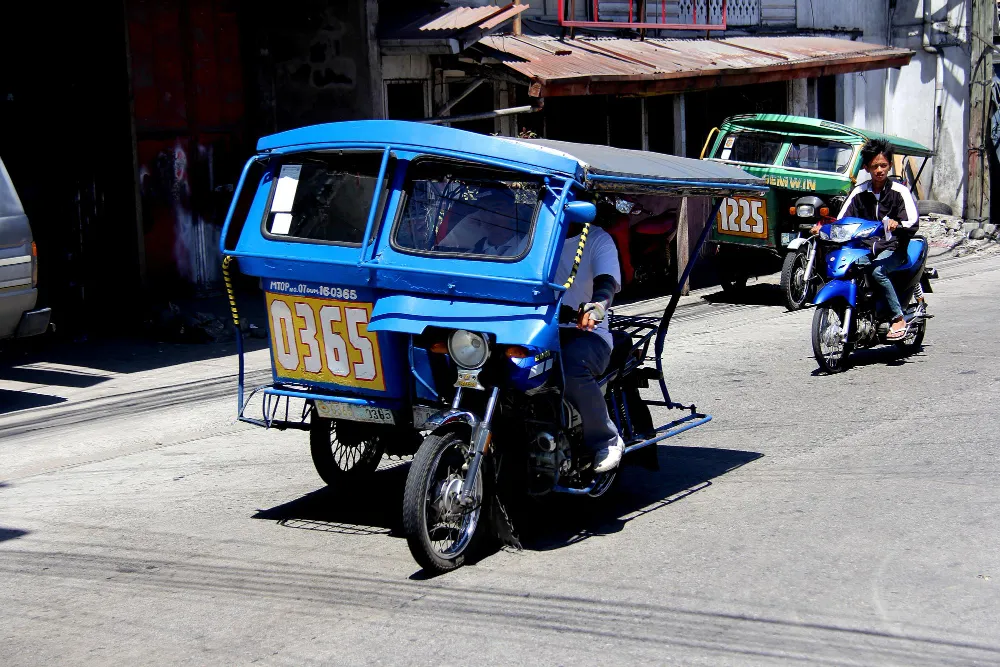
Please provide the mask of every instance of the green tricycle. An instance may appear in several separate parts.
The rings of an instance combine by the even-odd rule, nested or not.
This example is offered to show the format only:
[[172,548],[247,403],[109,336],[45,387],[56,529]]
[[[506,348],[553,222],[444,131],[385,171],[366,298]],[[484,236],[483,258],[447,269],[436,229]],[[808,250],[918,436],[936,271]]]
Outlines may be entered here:
[[750,114],[729,117],[721,126],[710,131],[702,151],[702,159],[731,164],[765,180],[771,189],[764,197],[728,197],[722,202],[710,240],[715,250],[720,283],[726,292],[736,294],[745,287],[748,279],[781,271],[780,287],[785,305],[792,311],[803,307],[821,286],[823,272],[814,270],[816,247],[809,231],[815,223],[835,217],[861,174],[866,179],[859,151],[870,138],[885,138],[896,151],[891,178],[906,184],[917,197],[919,214],[952,212],[944,203],[923,199],[919,179],[933,151],[913,141],[814,118],[772,114]]

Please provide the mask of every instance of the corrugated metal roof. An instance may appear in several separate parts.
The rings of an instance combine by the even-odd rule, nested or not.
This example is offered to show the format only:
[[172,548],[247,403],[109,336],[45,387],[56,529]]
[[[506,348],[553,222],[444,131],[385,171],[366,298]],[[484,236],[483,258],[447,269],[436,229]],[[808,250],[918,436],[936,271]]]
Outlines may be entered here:
[[[389,30],[379,38],[384,52],[388,49],[393,52],[404,52],[408,49],[429,53],[439,52],[446,53],[455,53],[478,41],[482,36],[495,30],[529,8],[528,4],[516,5],[512,3],[503,6],[459,7],[443,10],[430,15],[424,15],[409,23]],[[431,48],[436,44],[446,46],[444,50]]]
[[585,37],[560,39],[554,37],[498,35],[484,38],[476,48],[487,50],[505,66],[527,78],[531,82],[530,95],[539,97],[565,95],[662,93],[730,85],[739,85],[901,66],[908,63],[914,51],[826,37],[745,37],[722,39],[636,39]]

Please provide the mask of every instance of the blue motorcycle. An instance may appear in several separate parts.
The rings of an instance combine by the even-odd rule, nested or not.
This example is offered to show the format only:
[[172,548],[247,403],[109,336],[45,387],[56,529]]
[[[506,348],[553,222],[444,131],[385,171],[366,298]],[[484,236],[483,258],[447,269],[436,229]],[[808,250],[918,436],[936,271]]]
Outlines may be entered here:
[[[926,332],[927,320],[931,317],[913,296],[918,283],[926,294],[931,291],[930,279],[938,277],[936,271],[926,266],[928,243],[922,236],[913,236],[906,247],[907,261],[889,276],[903,309],[906,329],[904,338],[894,341],[886,341],[891,319],[889,307],[871,276],[873,242],[884,233],[883,223],[856,218],[845,218],[821,227],[817,241],[822,251],[815,254],[823,259],[826,284],[817,295],[812,327],[812,343],[815,357],[821,369],[831,374],[846,370],[852,350],[893,343],[907,355],[920,348]],[[901,237],[909,231],[900,227],[894,233]]]

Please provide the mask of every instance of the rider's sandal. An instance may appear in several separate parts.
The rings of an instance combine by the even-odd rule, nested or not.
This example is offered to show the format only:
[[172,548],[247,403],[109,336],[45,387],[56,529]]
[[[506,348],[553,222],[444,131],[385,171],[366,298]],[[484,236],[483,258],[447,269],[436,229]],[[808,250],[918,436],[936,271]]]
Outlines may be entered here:
[[886,341],[894,341],[903,339],[906,335],[906,327],[905,327],[895,332],[891,330],[886,334]]

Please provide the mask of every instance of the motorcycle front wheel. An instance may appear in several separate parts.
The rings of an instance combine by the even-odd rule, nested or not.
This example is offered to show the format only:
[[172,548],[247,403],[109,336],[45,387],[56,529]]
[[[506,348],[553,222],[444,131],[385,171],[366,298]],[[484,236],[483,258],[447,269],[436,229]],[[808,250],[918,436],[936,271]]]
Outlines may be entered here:
[[844,322],[845,307],[822,304],[815,309],[812,325],[812,344],[815,358],[821,369],[831,374],[846,370],[851,349],[850,344],[844,342],[844,328],[850,324]]
[[794,311],[803,307],[807,301],[810,284],[805,274],[807,263],[807,254],[799,251],[793,251],[786,254],[784,259],[780,277],[780,287],[786,307],[789,311]]
[[449,432],[429,435],[422,443],[415,456],[406,480],[403,502],[403,526],[410,552],[424,570],[431,573],[443,573],[460,567],[477,540],[484,501],[484,469],[488,462],[484,460],[475,478],[469,502],[463,506],[461,499],[466,473],[464,468],[472,459],[471,445],[468,438],[458,432]]

